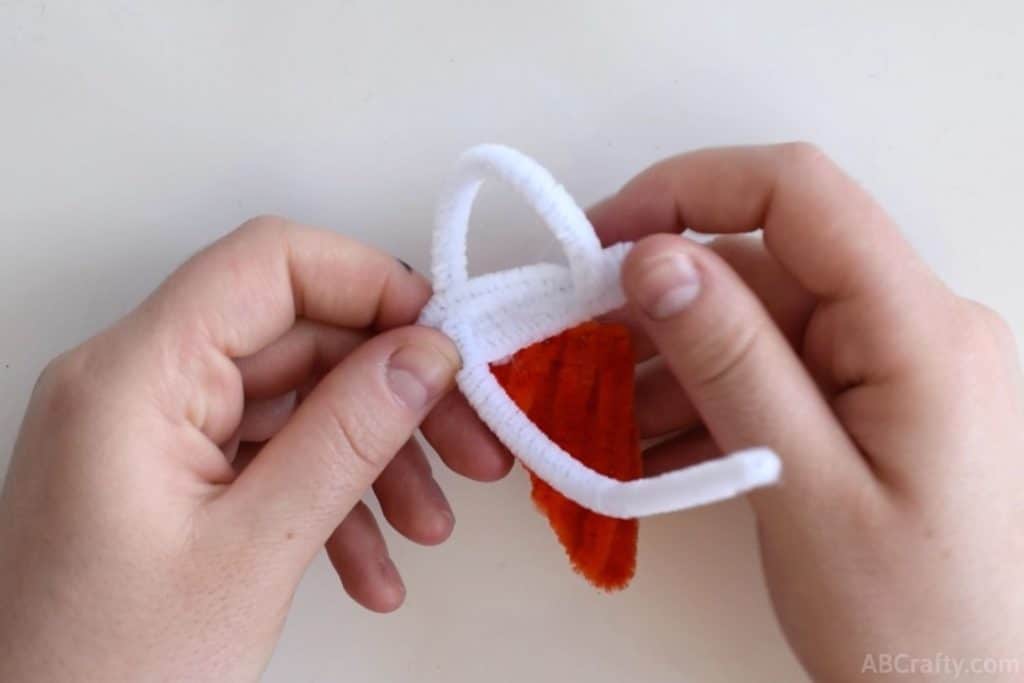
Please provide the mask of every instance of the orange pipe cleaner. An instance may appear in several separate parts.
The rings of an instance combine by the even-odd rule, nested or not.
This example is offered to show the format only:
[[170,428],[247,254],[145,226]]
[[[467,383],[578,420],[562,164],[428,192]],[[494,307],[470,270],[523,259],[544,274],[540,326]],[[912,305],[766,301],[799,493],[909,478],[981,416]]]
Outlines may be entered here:
[[[633,412],[634,362],[629,330],[622,325],[588,322],[518,351],[508,362],[491,365],[491,371],[521,410],[555,443],[572,456],[597,472],[625,482],[642,477],[642,460]],[[531,472],[533,502],[547,517],[575,569],[597,588],[610,591],[624,588],[635,573],[638,530],[637,519],[617,519],[594,513],[566,498]]]

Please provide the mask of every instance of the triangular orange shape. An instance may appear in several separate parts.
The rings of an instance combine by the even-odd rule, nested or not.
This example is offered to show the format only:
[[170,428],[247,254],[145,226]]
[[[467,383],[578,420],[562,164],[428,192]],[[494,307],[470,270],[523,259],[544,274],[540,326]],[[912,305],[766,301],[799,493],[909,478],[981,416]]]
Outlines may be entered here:
[[[520,409],[553,441],[573,457],[602,474],[625,482],[642,476],[642,459],[633,415],[634,362],[629,331],[622,325],[588,322],[518,351],[508,362],[491,366],[492,372]],[[532,499],[546,516],[574,566],[591,584],[608,591],[626,587],[635,572],[638,526],[637,519],[621,520],[594,513],[567,499],[531,472]]]

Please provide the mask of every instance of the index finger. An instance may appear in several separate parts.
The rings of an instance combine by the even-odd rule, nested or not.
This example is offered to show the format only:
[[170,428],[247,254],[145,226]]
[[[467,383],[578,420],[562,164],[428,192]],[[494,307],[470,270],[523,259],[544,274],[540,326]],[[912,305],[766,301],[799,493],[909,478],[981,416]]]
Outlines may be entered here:
[[425,278],[407,270],[394,257],[334,232],[300,225],[278,217],[254,218],[192,258],[167,279],[142,308],[153,315],[158,328],[186,334],[201,334],[220,351],[232,358],[251,354],[278,338],[300,317],[337,327],[384,329],[412,323],[431,294]]
[[818,149],[804,142],[784,145],[706,149],[677,156],[654,165],[626,184],[618,193],[593,208],[588,214],[604,243],[635,240],[652,233],[691,230],[702,233],[736,233],[763,229],[765,245],[805,289],[824,299],[839,299],[885,291],[890,292],[927,272],[914,251],[889,218],[871,197]]
[[233,359],[247,356],[265,347],[290,329],[299,317],[340,328],[385,329],[413,323],[430,295],[430,286],[423,277],[408,271],[394,257],[333,232],[302,226],[274,216],[253,219],[188,260],[129,318],[139,331],[140,347],[159,362],[146,364],[164,370],[161,386],[168,384],[176,390],[159,392],[160,405],[171,417],[189,421],[217,444],[228,437],[240,418],[242,407],[242,382]]

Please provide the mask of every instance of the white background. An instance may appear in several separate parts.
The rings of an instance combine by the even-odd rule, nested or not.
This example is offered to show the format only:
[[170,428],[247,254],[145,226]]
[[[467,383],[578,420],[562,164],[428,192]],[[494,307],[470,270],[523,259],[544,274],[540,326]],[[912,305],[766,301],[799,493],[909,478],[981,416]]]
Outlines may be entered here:
[[[931,263],[961,293],[987,301],[1024,332],[1020,205],[1024,144],[1024,6],[1016,2],[742,2],[348,2],[63,2],[0,2],[0,463],[5,462],[32,383],[46,360],[124,313],[182,260],[250,215],[270,211],[358,236],[426,270],[432,207],[441,180],[462,148],[481,141],[506,142],[538,157],[586,204],[614,190],[633,173],[660,157],[699,146],[809,139],[823,146],[884,202]],[[785,681],[803,680],[773,621],[759,572],[751,514],[742,502],[642,522],[639,574],[629,591],[610,597],[595,593],[568,570],[559,548],[528,501],[523,473],[519,470],[501,484],[485,486],[444,477],[459,521],[453,539],[429,550],[389,536],[409,589],[407,605],[394,616],[371,615],[348,601],[322,558],[302,583],[283,639],[266,677],[267,681]],[[471,256],[479,271],[554,255],[551,244],[524,210],[498,191],[488,191],[477,217]]]

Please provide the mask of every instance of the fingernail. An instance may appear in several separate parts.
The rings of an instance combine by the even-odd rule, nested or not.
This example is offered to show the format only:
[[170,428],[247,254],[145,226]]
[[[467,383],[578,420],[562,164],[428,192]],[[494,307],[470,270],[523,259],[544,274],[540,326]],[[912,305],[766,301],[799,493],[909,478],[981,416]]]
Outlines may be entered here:
[[386,374],[389,386],[393,394],[410,409],[421,410],[446,391],[450,386],[458,363],[444,353],[428,344],[407,346],[400,349],[390,358]]
[[658,320],[666,319],[682,311],[698,297],[700,290],[700,275],[692,259],[684,253],[676,252],[653,257],[645,266],[644,272],[635,292],[640,305],[649,317]]

